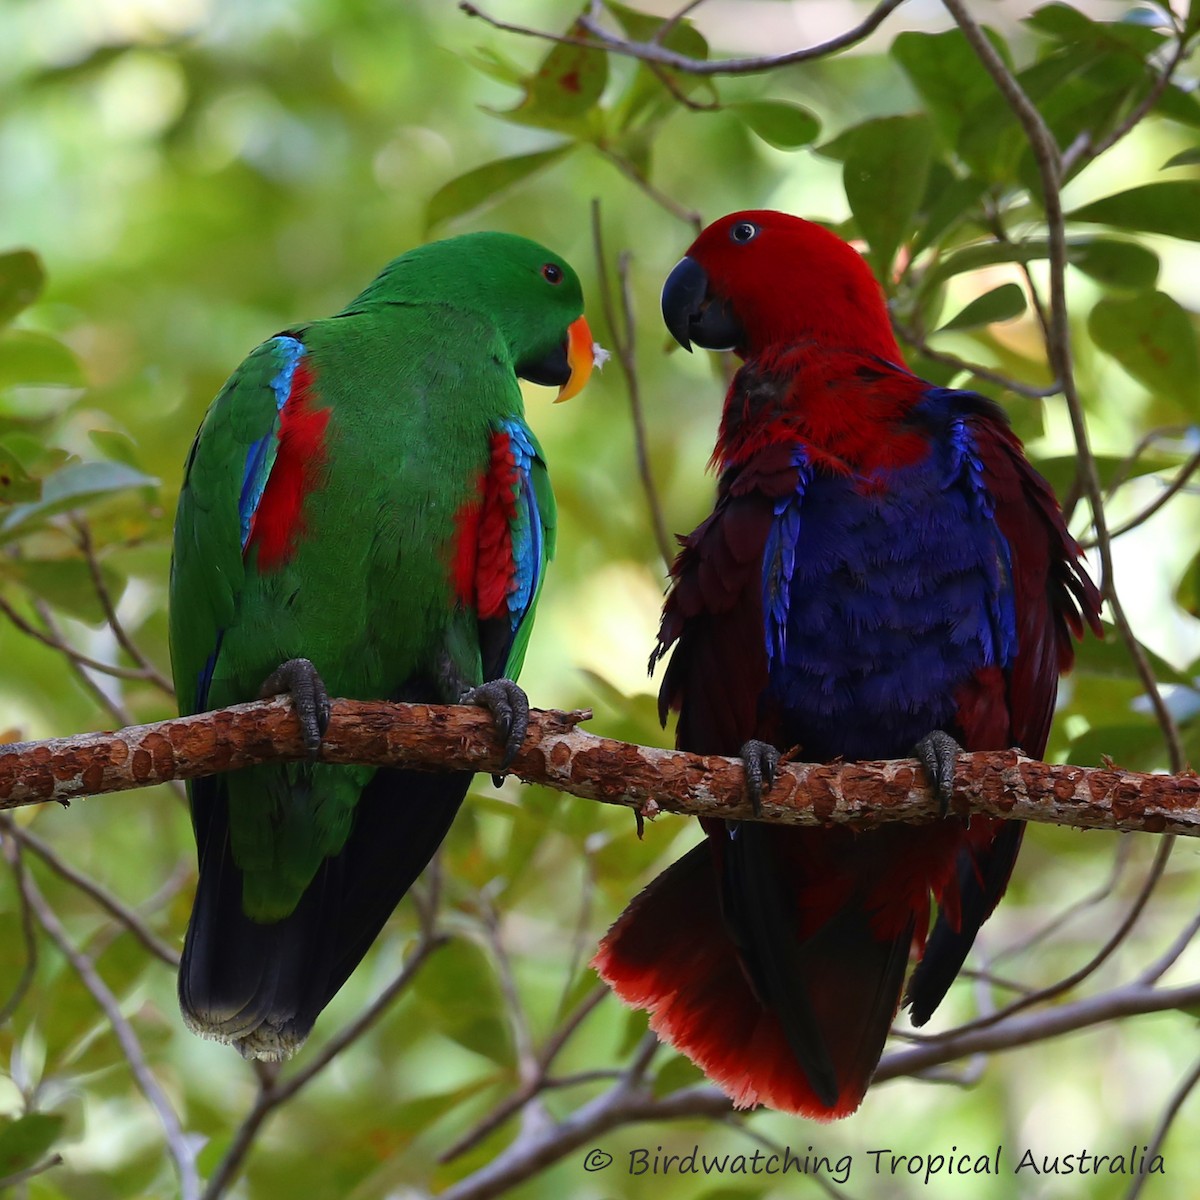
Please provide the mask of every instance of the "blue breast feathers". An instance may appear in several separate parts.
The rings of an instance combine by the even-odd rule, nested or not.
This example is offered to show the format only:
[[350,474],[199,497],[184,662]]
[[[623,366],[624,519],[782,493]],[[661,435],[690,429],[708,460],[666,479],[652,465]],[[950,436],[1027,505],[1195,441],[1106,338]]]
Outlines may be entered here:
[[1010,667],[1018,650],[1009,547],[994,520],[994,503],[965,418],[942,423],[926,458],[911,467],[883,470],[870,480],[812,467],[801,445],[793,458],[800,472],[796,492],[778,502],[764,549],[762,588],[768,691],[782,715],[785,736],[813,758],[898,757],[932,729],[952,726],[958,689],[986,666]]

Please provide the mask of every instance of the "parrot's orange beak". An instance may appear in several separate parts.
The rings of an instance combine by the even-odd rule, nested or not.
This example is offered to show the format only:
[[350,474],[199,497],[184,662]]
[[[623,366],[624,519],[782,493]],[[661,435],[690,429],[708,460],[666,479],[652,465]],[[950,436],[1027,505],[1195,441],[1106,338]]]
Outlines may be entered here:
[[575,396],[583,389],[591,375],[596,358],[593,337],[585,318],[581,316],[568,327],[567,335],[567,359],[571,372],[567,381],[562,385],[554,403],[563,402]]

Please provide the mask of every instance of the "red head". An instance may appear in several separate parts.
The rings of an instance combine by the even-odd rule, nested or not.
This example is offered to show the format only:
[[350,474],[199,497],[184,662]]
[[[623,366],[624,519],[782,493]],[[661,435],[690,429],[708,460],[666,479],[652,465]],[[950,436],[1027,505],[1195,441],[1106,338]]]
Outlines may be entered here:
[[662,310],[669,331],[689,351],[693,342],[707,349],[734,349],[742,358],[753,357],[768,347],[813,341],[828,349],[853,349],[900,362],[900,353],[893,336],[881,288],[862,256],[836,235],[811,222],[781,212],[760,210],[732,213],[707,226],[663,285]]

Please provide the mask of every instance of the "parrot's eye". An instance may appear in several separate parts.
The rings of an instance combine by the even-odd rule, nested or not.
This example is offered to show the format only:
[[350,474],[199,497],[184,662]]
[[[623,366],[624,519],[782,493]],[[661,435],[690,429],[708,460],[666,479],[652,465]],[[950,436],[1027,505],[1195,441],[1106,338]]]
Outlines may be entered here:
[[752,240],[759,232],[759,227],[752,223],[747,221],[743,221],[736,224],[731,228],[730,233],[731,239],[738,243],[746,243]]
[[545,263],[541,269],[541,273],[544,279],[552,285],[556,285],[562,282],[563,274],[561,267],[554,263]]

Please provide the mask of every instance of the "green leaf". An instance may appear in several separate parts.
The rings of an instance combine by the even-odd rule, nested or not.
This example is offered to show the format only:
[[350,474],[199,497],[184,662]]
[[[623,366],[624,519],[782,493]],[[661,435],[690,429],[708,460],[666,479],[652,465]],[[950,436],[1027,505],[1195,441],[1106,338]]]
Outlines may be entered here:
[[10,504],[37,500],[41,493],[41,482],[30,476],[16,456],[6,446],[0,446],[0,504]]
[[1200,354],[1191,315],[1170,296],[1161,291],[1126,297],[1105,297],[1093,308],[1088,321],[1089,334],[1098,346],[1113,357],[1136,379],[1151,391],[1171,398],[1191,415],[1200,415]]
[[9,330],[0,337],[0,388],[16,386],[56,386],[81,387],[85,383],[81,369],[73,353],[60,341],[44,333],[27,330]]
[[[1096,464],[1102,486],[1107,487],[1120,471],[1122,478],[1134,478],[1177,467],[1182,460],[1179,456],[1151,452],[1140,455],[1131,466],[1125,456],[1109,455],[1095,455]],[[1050,483],[1058,496],[1063,496],[1072,485],[1078,472],[1078,457],[1072,454],[1051,456],[1036,459],[1034,463],[1037,469]],[[1085,639],[1087,645],[1093,639]]]
[[[495,115],[512,122],[561,131],[577,131],[585,125],[583,119],[600,98],[607,84],[608,62],[606,53],[567,43],[557,43],[548,53],[535,72],[521,80],[526,95],[515,108],[503,111],[487,109]],[[577,21],[568,32],[576,36],[586,36],[587,30]]]
[[46,1155],[61,1134],[65,1121],[62,1115],[43,1113],[29,1113],[16,1119],[0,1121],[0,1176],[7,1176],[37,1165]]
[[42,291],[45,281],[43,268],[37,255],[27,250],[17,250],[0,255],[0,327],[9,324],[18,313],[33,303]]
[[140,469],[140,462],[137,445],[127,434],[118,431],[97,429],[89,431],[89,438],[101,453],[113,461],[122,463],[135,469]]
[[1187,612],[1195,617],[1200,617],[1200,554],[1192,559],[1185,572],[1176,593],[1176,602]]
[[1074,7],[1064,3],[1053,3],[1044,6],[1023,21],[1026,25],[1067,45],[1084,47],[1097,52],[1117,49],[1143,59],[1161,45],[1167,35],[1144,24],[1125,21],[1111,22],[1095,21]]
[[1115,239],[1095,238],[1068,246],[1068,260],[1072,265],[1105,286],[1139,291],[1153,288],[1158,279],[1160,264],[1158,256],[1140,243]]
[[1013,319],[1023,314],[1027,306],[1025,293],[1017,283],[1007,282],[974,299],[949,321],[940,328],[939,332],[971,329]]
[[880,118],[866,122],[855,129],[842,172],[847,198],[855,218],[870,247],[869,258],[885,285],[890,277],[892,261],[900,244],[912,231],[913,219],[923,198],[932,155],[933,131],[928,118],[919,115]]
[[[888,52],[898,62],[922,97],[942,136],[949,146],[955,145],[964,115],[993,94],[995,85],[959,29],[934,34],[912,31],[898,34]],[[984,29],[987,36],[1006,62],[1010,62],[1008,46],[994,30]]]
[[1193,241],[1200,241],[1200,180],[1178,180],[1151,183],[1105,197],[1067,214],[1067,220],[1100,223],[1139,232],[1157,233]]
[[457,177],[441,187],[429,201],[426,214],[426,233],[444,221],[472,212],[516,184],[559,161],[575,148],[575,143],[565,143],[548,150],[504,159],[494,160]]
[[[68,615],[90,624],[100,624],[106,616],[95,590],[87,563],[80,559],[42,560],[32,559],[0,559],[0,577],[23,585],[35,596],[48,602]],[[101,576],[114,605],[119,601],[126,581],[122,574],[102,565]]]
[[97,461],[71,463],[54,472],[43,481],[41,497],[38,501],[13,507],[0,524],[0,542],[5,541],[56,514],[73,509],[82,508],[97,500],[114,493],[141,487],[157,486],[159,481],[123,464]]
[[487,1059],[508,1066],[513,1062],[513,1048],[508,1024],[503,1018],[504,1004],[492,965],[483,951],[467,938],[454,937],[431,958],[418,976],[413,991],[428,1026]]
[[1162,169],[1167,169],[1180,166],[1200,165],[1200,147],[1191,147],[1176,154],[1164,163]]
[[725,107],[740,117],[753,132],[770,145],[780,150],[791,150],[813,142],[820,132],[820,121],[809,110],[797,104],[780,100],[735,101]]

